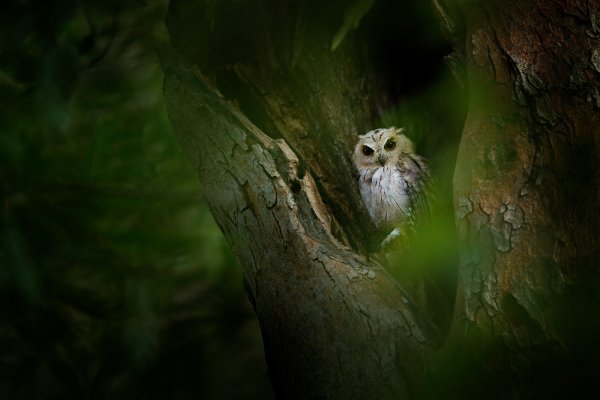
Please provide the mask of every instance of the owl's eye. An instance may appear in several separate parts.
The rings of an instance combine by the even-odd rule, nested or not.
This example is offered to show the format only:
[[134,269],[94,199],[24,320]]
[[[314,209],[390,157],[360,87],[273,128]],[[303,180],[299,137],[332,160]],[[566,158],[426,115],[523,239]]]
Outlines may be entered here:
[[374,152],[373,149],[365,145],[364,147],[363,145],[362,151],[365,156],[371,156],[373,153]]
[[392,140],[388,140],[385,145],[384,148],[389,151],[392,150],[396,147],[396,142]]

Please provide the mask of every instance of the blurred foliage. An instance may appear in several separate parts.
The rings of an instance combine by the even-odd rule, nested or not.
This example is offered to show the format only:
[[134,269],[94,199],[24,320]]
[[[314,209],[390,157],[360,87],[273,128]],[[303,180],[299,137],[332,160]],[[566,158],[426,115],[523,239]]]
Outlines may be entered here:
[[440,330],[440,340],[444,338],[452,321],[456,291],[456,275],[459,258],[454,213],[452,184],[458,144],[465,113],[466,98],[461,97],[461,93],[449,71],[443,71],[420,94],[403,98],[397,105],[383,113],[381,126],[402,126],[406,128],[406,133],[415,143],[417,153],[426,156],[431,167],[432,175],[430,195],[431,217],[422,222],[416,235],[409,235],[408,242],[402,244],[404,250],[391,257],[392,272],[396,277],[426,310]]
[[19,1],[5,3],[0,18],[0,343],[0,392],[4,398],[79,398],[271,398],[258,325],[243,292],[241,273],[205,205],[192,170],[170,132],[162,97],[162,73],[156,54],[156,45],[167,38],[163,22],[167,2],[67,0],[49,1]]
[[443,63],[444,56],[451,52],[438,27],[428,2],[394,2],[390,0],[378,0],[361,25],[359,31],[369,39],[370,49],[379,76],[383,77],[391,103],[381,112],[380,127],[404,127],[406,135],[415,143],[416,152],[428,160],[432,173],[430,204],[432,209],[431,217],[421,223],[417,234],[411,234],[399,244],[402,249],[389,257],[392,273],[432,319],[439,329],[440,345],[451,324],[456,292],[458,254],[453,199],[453,177],[458,147],[466,114],[467,94],[459,87],[450,70]]

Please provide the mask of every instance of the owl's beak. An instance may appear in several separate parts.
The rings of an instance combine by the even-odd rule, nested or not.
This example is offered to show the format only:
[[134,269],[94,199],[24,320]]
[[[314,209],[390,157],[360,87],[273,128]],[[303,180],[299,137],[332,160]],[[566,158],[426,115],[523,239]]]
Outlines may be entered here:
[[377,160],[380,165],[383,166],[384,166],[386,161],[386,157],[383,155],[379,155]]

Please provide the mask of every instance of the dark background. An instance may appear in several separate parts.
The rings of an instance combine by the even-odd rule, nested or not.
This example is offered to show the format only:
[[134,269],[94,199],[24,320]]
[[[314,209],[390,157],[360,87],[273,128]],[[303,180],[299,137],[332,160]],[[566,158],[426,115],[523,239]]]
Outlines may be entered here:
[[[170,131],[162,96],[162,74],[157,49],[169,39],[164,23],[167,1],[98,1],[88,0],[34,1],[4,1],[0,18],[0,397],[9,399],[186,398],[234,399],[271,397],[258,324],[243,290],[241,271],[204,203],[200,186]],[[456,101],[458,89],[442,61],[450,49],[441,36],[427,2],[418,0],[405,2],[377,0],[355,32],[368,42],[370,59],[388,89],[387,109],[382,112],[382,124],[389,125],[402,121],[423,153],[441,170],[441,180],[449,188],[458,129],[439,132],[440,126],[460,127],[462,108]],[[341,25],[348,1],[335,1],[327,4],[332,26]]]

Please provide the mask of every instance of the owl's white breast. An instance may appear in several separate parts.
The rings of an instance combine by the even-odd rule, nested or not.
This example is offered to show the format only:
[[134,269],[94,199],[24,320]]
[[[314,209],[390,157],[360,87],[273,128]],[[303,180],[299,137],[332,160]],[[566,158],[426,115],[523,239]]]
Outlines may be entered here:
[[390,167],[383,167],[373,170],[366,170],[360,171],[359,185],[362,198],[372,220],[379,227],[391,226],[402,222],[410,212],[410,208],[408,191],[408,187],[398,168]]

